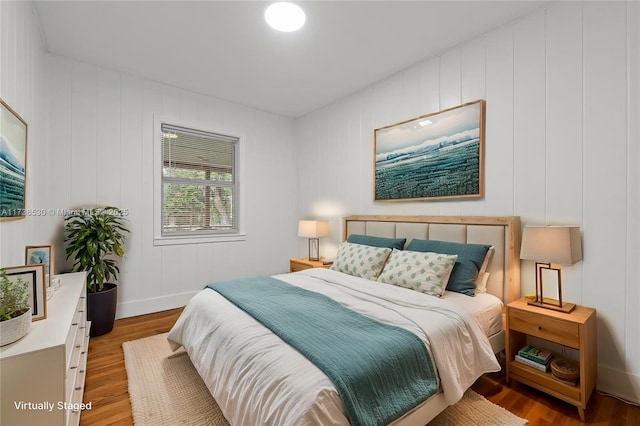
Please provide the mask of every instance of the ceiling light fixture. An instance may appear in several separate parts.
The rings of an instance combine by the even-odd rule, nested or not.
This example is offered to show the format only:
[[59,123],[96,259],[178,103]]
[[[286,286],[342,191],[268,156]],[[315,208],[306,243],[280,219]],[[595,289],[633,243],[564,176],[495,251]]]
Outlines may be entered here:
[[278,2],[270,5],[265,11],[265,20],[271,27],[279,31],[286,32],[291,32],[300,29],[304,24],[306,19],[304,11],[298,6],[292,3],[286,2]]

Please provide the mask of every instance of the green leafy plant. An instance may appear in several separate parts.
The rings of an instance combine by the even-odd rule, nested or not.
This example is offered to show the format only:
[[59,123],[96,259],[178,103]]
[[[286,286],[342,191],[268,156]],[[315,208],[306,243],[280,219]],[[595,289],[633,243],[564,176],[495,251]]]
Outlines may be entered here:
[[98,292],[104,290],[104,284],[112,279],[116,280],[119,273],[118,260],[124,256],[124,244],[126,235],[129,231],[125,225],[124,212],[116,207],[109,206],[100,208],[76,210],[65,216],[64,236],[66,245],[65,253],[68,260],[71,256],[74,260],[73,272],[87,271],[87,284],[89,292]]
[[7,276],[5,270],[0,269],[0,321],[5,321],[20,316],[29,310],[30,306],[28,300],[29,295],[28,284],[20,278],[15,281],[11,281]]

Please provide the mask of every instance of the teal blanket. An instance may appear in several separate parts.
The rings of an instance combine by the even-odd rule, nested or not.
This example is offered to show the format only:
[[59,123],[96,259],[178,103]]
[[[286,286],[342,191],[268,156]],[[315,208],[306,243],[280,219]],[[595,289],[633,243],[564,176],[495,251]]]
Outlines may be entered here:
[[437,391],[437,384],[431,360],[424,343],[414,334],[404,329],[382,323],[347,308],[327,296],[300,288],[270,277],[260,277],[212,284],[208,286],[249,314],[305,356],[326,374],[335,386],[343,402],[351,425],[385,425],[396,419],[419,404]]

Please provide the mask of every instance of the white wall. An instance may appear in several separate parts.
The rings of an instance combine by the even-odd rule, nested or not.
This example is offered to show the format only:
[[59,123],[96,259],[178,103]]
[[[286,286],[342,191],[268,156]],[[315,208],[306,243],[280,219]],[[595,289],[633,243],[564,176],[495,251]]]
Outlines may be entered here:
[[[297,194],[296,175],[296,124],[294,120],[92,66],[48,55],[41,40],[37,20],[28,2],[2,2],[0,6],[1,42],[0,96],[28,122],[27,208],[54,212],[79,206],[112,204],[128,210],[131,231],[121,267],[118,317],[130,316],[184,305],[193,293],[211,281],[288,271],[288,258],[296,253]],[[155,115],[240,136],[244,154],[241,162],[242,227],[247,239],[241,242],[153,247],[152,213],[153,209],[153,119]],[[62,216],[55,213],[42,217],[27,217],[21,220],[0,222],[0,266],[24,265],[24,246],[30,244],[54,243],[56,250],[56,273],[67,271],[62,240]]]
[[[468,42],[377,83],[360,92],[299,119],[299,216],[330,219],[333,236],[322,240],[322,252],[328,256],[334,254],[341,235],[340,215],[350,214],[520,215],[524,224],[577,224],[583,228],[584,261],[563,269],[563,298],[598,309],[599,387],[640,402],[640,272],[640,175],[639,86],[640,14],[638,2],[562,2]],[[481,98],[486,100],[485,197],[476,200],[373,203],[373,129]],[[523,262],[523,293],[533,293],[534,274],[530,262]],[[299,245],[301,255],[305,245]]]
[[[48,138],[47,94],[44,46],[41,39],[37,19],[30,4],[26,2],[0,1],[0,97],[28,123],[27,146],[28,151],[27,160],[26,203],[27,208],[46,207],[50,202],[49,188],[50,182],[48,176],[52,166],[47,160],[51,151]],[[25,260],[25,245],[47,243],[52,234],[47,230],[53,219],[49,217],[27,216],[24,220],[0,221],[0,266],[23,265]]]
[[[297,244],[296,227],[296,126],[293,120],[101,68],[48,55],[47,68],[50,93],[49,115],[50,121],[51,161],[57,165],[50,175],[56,185],[52,190],[56,208],[80,207],[90,205],[114,205],[127,210],[131,230],[121,268],[118,317],[130,316],[184,305],[191,296],[210,282],[254,275],[287,272],[289,259]],[[155,116],[241,137],[241,228],[247,234],[246,241],[164,246],[153,246],[153,128]]]

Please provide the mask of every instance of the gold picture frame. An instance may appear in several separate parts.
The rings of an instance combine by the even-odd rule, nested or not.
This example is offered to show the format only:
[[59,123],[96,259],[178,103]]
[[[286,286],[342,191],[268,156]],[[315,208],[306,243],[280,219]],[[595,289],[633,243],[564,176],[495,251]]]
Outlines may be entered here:
[[484,163],[485,101],[481,99],[457,106],[380,128],[374,130],[374,201],[397,201],[446,199],[480,197],[484,196]]
[[2,184],[2,193],[0,197],[0,220],[16,220],[24,218],[26,214],[25,207],[26,194],[27,140],[28,126],[25,120],[7,104],[1,97],[0,99],[0,180]]
[[51,287],[51,280],[54,274],[54,248],[52,244],[44,244],[42,245],[30,245],[25,247],[25,264],[28,265],[37,264],[41,263],[45,265],[45,282],[47,287]]

